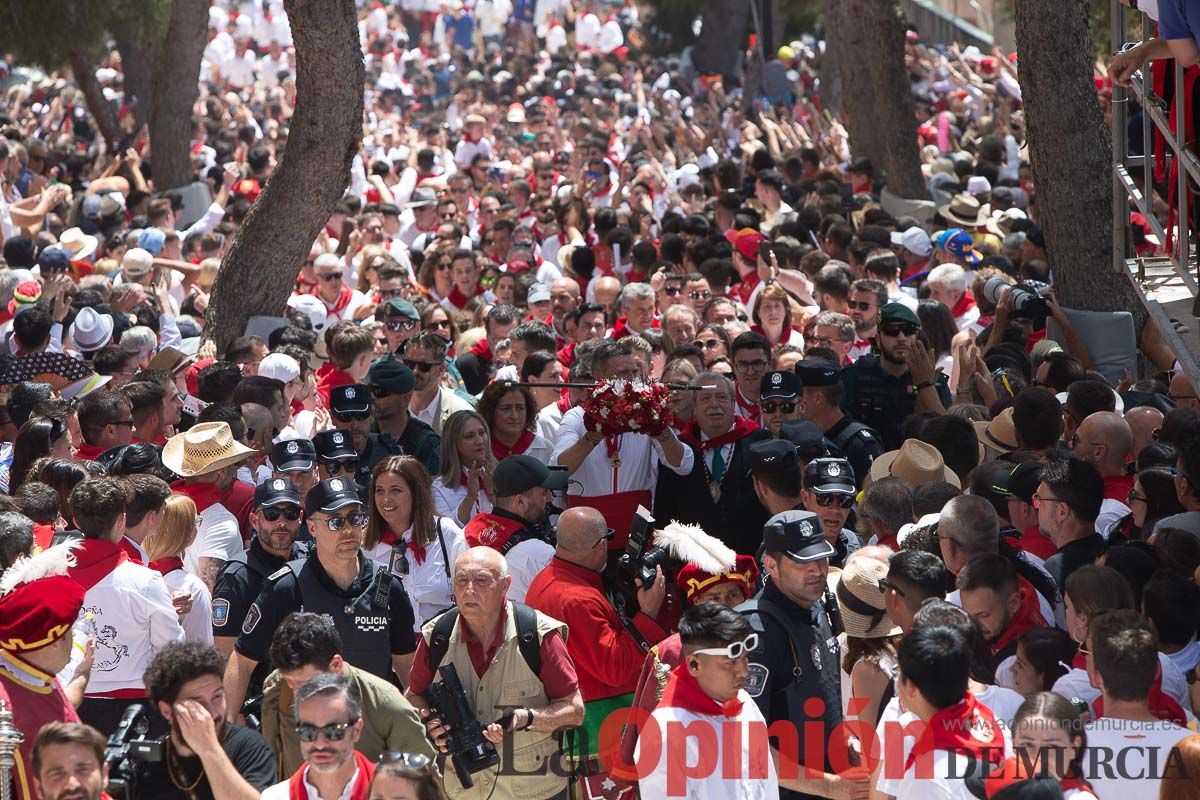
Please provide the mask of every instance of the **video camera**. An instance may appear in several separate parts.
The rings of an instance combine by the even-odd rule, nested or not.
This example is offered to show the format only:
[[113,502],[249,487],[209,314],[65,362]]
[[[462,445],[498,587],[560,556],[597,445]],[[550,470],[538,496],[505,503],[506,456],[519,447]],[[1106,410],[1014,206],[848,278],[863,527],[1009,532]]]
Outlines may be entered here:
[[448,730],[446,741],[449,757],[459,780],[466,789],[474,787],[473,774],[491,768],[499,763],[500,758],[493,743],[484,738],[484,726],[474,715],[455,667],[451,664],[444,664],[439,669],[441,680],[431,683],[425,693],[432,712]]
[[127,707],[115,732],[109,737],[105,752],[105,762],[110,770],[106,791],[115,800],[137,800],[140,796],[139,786],[147,763],[158,763],[165,759],[165,741],[161,739],[149,739],[145,737],[150,725],[146,707],[135,703]]
[[670,567],[670,555],[663,549],[651,545],[655,520],[644,507],[639,506],[631,523],[630,531],[625,550],[616,562],[616,581],[623,592],[635,592],[638,588],[636,581],[640,580],[642,587],[647,587],[654,583],[656,575],[656,567],[662,566],[665,575]]
[[1011,285],[1005,282],[1003,278],[997,276],[988,279],[984,285],[983,294],[986,299],[994,304],[998,304],[1001,297],[1005,294],[1012,292],[1012,313],[1014,317],[1031,321],[1035,330],[1043,329],[1051,311],[1044,296],[1049,287],[1039,282],[1029,282],[1022,284]]

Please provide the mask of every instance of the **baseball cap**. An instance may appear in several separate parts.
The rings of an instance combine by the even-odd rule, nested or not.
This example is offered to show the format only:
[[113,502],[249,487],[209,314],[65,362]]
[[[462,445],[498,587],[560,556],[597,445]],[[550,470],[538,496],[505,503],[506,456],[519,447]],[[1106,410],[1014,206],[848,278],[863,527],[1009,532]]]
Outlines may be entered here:
[[819,494],[828,494],[837,493],[853,495],[856,491],[853,469],[847,460],[839,458],[820,458],[811,460],[805,467],[803,478],[803,487]]
[[760,398],[764,400],[774,398],[797,398],[802,388],[802,382],[795,372],[779,371],[772,371],[764,374],[760,382]]
[[809,386],[816,387],[834,385],[838,383],[840,379],[841,368],[835,363],[827,360],[803,360],[797,362],[794,366],[795,373],[799,378],[803,386]]
[[122,271],[125,277],[131,279],[137,279],[143,277],[151,272],[153,268],[153,255],[143,248],[137,247],[127,250],[122,259]]
[[52,246],[44,249],[38,257],[37,263],[42,275],[45,276],[54,271],[70,271],[70,253],[62,247]]
[[301,506],[298,486],[288,478],[271,478],[256,486],[253,499],[253,508],[268,507],[289,504]]
[[763,533],[764,545],[764,552],[769,554],[782,553],[797,563],[805,563],[828,558],[836,554],[836,550],[825,538],[819,518],[814,513],[800,510],[789,510],[773,516],[765,524]]
[[1030,504],[1040,482],[1040,473],[1044,463],[1038,461],[1026,461],[1014,466],[1008,475],[1001,478],[994,487],[998,494],[1007,497],[1013,497]]
[[371,409],[370,390],[365,384],[350,384],[333,388],[330,393],[330,411],[335,414],[360,413],[369,413]]
[[305,315],[310,319],[313,331],[321,333],[325,327],[327,315],[327,310],[324,304],[318,297],[311,295],[300,295],[292,294],[287,301],[287,306]]
[[756,260],[760,244],[766,240],[763,234],[751,228],[743,228],[737,231],[731,230],[726,231],[725,238],[745,258],[749,260]]
[[496,496],[501,497],[514,496],[538,487],[554,490],[564,489],[569,479],[566,470],[558,469],[553,470],[535,458],[524,455],[508,456],[498,464],[494,472],[493,479]]
[[308,439],[293,439],[279,442],[273,445],[270,456],[271,463],[276,471],[284,472],[297,471],[311,471],[315,465],[317,455],[313,442]]
[[400,298],[393,298],[386,303],[384,307],[385,316],[390,317],[404,317],[413,320],[420,320],[420,315],[414,305],[408,301]]
[[157,256],[162,250],[165,245],[165,234],[161,229],[155,228],[149,228],[144,230],[138,238],[138,247],[146,251],[153,256]]
[[780,473],[790,471],[799,471],[800,463],[795,445],[788,441],[780,439],[771,439],[755,443],[750,446],[750,461],[752,474],[760,475]]
[[352,438],[345,431],[334,429],[327,429],[314,434],[312,441],[317,457],[321,460],[326,461],[358,459],[358,455],[353,446]]
[[962,229],[955,228],[949,231],[940,241],[939,246],[956,258],[965,260],[968,264],[975,264],[982,260],[983,255],[974,249],[974,241],[970,233]]
[[902,232],[896,231],[892,232],[890,237],[892,245],[903,247],[919,257],[927,257],[932,250],[932,241],[926,231],[920,227],[914,226]]
[[907,306],[901,303],[892,302],[886,304],[879,309],[879,324],[884,324],[896,322],[902,322],[920,326],[920,321],[914,312]]
[[269,353],[259,364],[258,375],[271,378],[286,384],[300,377],[301,371],[299,363],[292,357],[282,353]]
[[548,287],[540,283],[535,283],[528,289],[526,304],[532,304],[542,302],[549,302],[552,298]]
[[309,491],[305,500],[304,509],[307,517],[319,512],[330,513],[350,505],[361,505],[361,499],[353,482],[345,478],[335,477],[320,481]]

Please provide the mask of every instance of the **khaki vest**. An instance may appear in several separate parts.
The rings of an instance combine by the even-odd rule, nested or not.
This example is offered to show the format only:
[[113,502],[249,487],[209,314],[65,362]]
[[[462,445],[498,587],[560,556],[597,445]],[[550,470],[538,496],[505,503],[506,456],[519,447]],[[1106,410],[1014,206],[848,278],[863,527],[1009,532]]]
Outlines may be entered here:
[[[559,746],[552,734],[529,730],[510,734],[499,748],[502,760],[498,766],[473,774],[475,786],[469,790],[463,787],[447,759],[443,783],[449,796],[457,800],[544,800],[561,792],[567,787],[568,779],[551,769],[550,762],[559,751]],[[507,609],[504,639],[482,679],[477,676],[465,643],[461,638],[462,618],[451,633],[443,664],[453,663],[469,699],[474,698],[475,717],[485,725],[497,720],[506,708],[542,708],[550,702],[537,675],[532,672],[520,652],[511,601]],[[567,625],[537,611],[537,628],[539,640],[555,630],[566,640]],[[422,633],[427,647],[436,623],[436,618],[423,626]],[[502,770],[533,774],[508,774],[496,778],[497,771]],[[511,764],[505,764],[505,748],[511,749]]]

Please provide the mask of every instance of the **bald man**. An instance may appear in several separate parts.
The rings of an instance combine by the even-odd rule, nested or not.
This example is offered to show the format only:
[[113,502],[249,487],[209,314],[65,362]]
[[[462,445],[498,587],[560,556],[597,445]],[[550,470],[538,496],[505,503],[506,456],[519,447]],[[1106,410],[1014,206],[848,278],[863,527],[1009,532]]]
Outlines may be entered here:
[[1198,398],[1196,388],[1185,373],[1179,372],[1172,377],[1169,386],[1169,395],[1177,407],[1200,409],[1200,398]]
[[663,604],[666,588],[662,569],[657,567],[655,579],[650,586],[640,586],[636,594],[638,610],[631,619],[637,637],[626,628],[605,594],[600,575],[607,561],[608,539],[611,533],[601,513],[587,506],[565,510],[559,518],[555,559],[532,581],[526,596],[527,605],[567,624],[571,632],[566,646],[576,668],[585,706],[584,725],[589,777],[604,772],[596,755],[601,723],[611,711],[631,706],[645,652],[639,639],[651,645],[656,644],[668,635],[655,619]]
[[1096,465],[1104,481],[1104,498],[1096,524],[1097,531],[1107,539],[1114,526],[1130,513],[1128,495],[1133,486],[1135,476],[1126,472],[1126,464],[1133,442],[1133,435],[1125,419],[1117,413],[1104,411],[1094,413],[1085,418],[1069,441],[1069,446],[1075,455]]
[[610,320],[621,288],[621,284],[619,279],[613,276],[602,276],[596,279],[592,287],[592,296],[595,302],[603,307]]
[[271,476],[271,470],[265,464],[273,445],[273,439],[279,432],[274,426],[274,417],[269,408],[256,403],[245,403],[240,406],[245,426],[245,435],[244,444],[256,450],[256,455],[244,462],[239,469],[238,478],[254,486]]
[[1158,409],[1147,406],[1139,406],[1126,412],[1124,418],[1130,429],[1133,441],[1130,451],[1130,460],[1136,460],[1142,449],[1153,441],[1164,420],[1164,414]]
[[560,340],[559,347],[566,346],[568,335],[565,324],[565,317],[581,305],[582,300],[579,284],[572,278],[563,277],[554,281],[550,287],[553,326],[556,336]]

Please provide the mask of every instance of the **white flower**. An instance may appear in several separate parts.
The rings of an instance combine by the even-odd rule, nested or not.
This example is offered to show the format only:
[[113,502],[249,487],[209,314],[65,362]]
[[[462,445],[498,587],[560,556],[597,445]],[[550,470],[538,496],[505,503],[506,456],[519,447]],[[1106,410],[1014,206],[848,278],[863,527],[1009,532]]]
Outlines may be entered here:
[[[604,408],[599,411],[600,416],[606,419],[609,415],[609,408]],[[597,429],[599,430],[599,425]]]
[[630,421],[629,425],[631,429],[636,429],[639,427],[639,423],[635,420],[631,421]]

